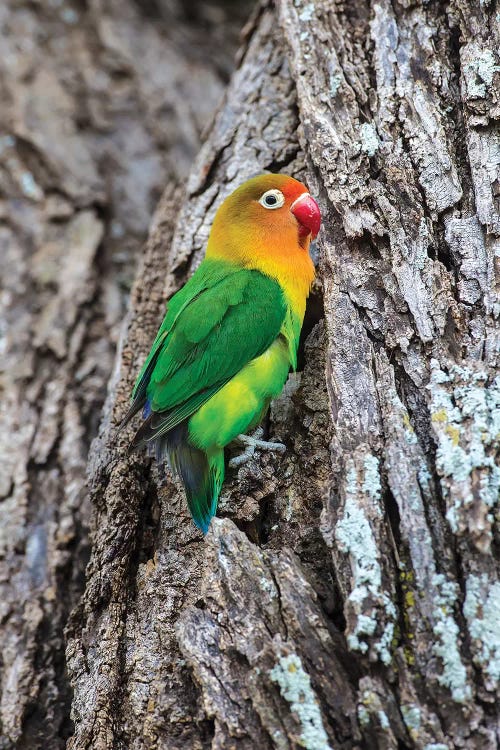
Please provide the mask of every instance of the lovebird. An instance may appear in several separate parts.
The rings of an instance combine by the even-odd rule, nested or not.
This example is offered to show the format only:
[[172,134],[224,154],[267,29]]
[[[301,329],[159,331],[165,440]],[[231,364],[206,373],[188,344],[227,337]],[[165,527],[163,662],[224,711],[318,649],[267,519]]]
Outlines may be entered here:
[[167,461],[183,482],[188,506],[195,524],[205,535],[215,513],[225,474],[224,447],[240,436],[247,444],[256,443],[259,447],[284,448],[279,444],[265,443],[243,434],[258,427],[273,399],[281,392],[291,368],[296,369],[298,344],[308,295],[316,272],[309,254],[310,241],[319,233],[321,217],[318,205],[301,182],[283,174],[264,174],[247,180],[223,201],[214,218],[203,261],[190,279],[168,302],[166,314],[132,392],[132,402],[122,426],[141,410],[143,420],[132,441],[131,449],[150,446],[158,461]]

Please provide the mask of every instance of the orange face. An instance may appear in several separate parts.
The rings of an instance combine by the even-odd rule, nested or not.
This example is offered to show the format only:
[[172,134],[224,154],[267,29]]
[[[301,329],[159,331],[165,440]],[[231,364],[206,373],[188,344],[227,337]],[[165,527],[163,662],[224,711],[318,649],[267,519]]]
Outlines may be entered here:
[[234,191],[224,202],[216,214],[208,247],[207,254],[211,254],[211,245],[216,244],[220,252],[222,242],[226,247],[225,255],[230,256],[230,248],[240,257],[245,247],[245,257],[248,253],[265,251],[269,254],[291,253],[295,250],[308,250],[311,237],[315,237],[319,231],[321,219],[318,205],[301,182],[283,174],[265,174],[249,180]]

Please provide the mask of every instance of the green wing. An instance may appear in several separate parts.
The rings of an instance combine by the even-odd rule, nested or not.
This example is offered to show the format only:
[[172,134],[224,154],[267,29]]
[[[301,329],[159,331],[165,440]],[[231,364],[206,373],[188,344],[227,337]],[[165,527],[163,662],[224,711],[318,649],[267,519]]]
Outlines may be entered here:
[[264,352],[278,336],[286,314],[286,305],[281,288],[276,282],[257,271],[225,266],[225,270],[212,262],[207,268],[202,265],[184,288],[172,299],[169,309],[134,389],[132,409],[136,410],[146,403],[146,419],[136,436],[133,446],[139,445],[159,437],[186,419],[250,361]]
[[201,292],[215,285],[222,280],[234,274],[238,271],[227,264],[218,264],[208,261],[204,261],[194,274],[178,292],[169,300],[166,314],[156,336],[148,356],[140,372],[133,390],[132,397],[135,402],[138,395],[145,396],[151,375],[166,338],[183,309],[197,298]]

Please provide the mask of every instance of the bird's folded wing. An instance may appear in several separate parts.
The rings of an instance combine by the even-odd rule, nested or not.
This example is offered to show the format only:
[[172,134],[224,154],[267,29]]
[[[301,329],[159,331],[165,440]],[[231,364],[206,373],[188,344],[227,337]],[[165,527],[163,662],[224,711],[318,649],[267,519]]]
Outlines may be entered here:
[[281,288],[274,280],[254,270],[240,270],[201,289],[190,300],[178,305],[175,316],[169,311],[136,384],[131,410],[137,411],[146,402],[147,417],[134,440],[135,447],[158,437],[174,427],[192,414],[250,361],[264,352],[278,336],[286,314],[286,305]]

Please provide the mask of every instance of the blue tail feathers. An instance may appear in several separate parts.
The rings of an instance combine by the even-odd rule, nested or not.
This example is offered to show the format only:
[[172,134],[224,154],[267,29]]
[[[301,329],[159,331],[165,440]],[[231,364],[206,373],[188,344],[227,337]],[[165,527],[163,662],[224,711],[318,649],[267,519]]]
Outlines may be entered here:
[[224,448],[218,448],[208,454],[192,445],[189,441],[187,430],[183,425],[184,429],[176,428],[161,439],[167,444],[161,447],[161,451],[168,454],[171,466],[180,477],[184,485],[188,506],[195,524],[204,534],[208,532],[211,520],[216,513],[218,500],[224,478]]

